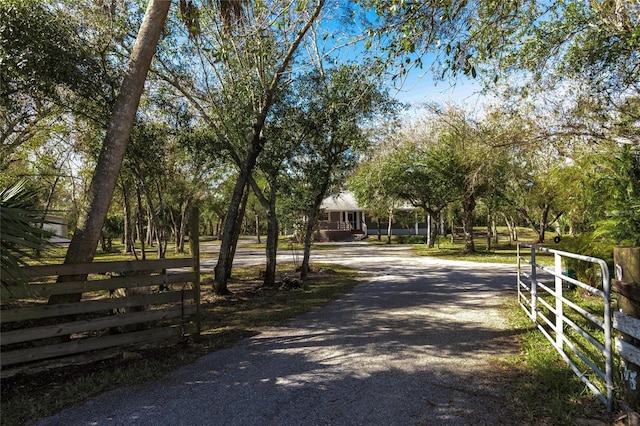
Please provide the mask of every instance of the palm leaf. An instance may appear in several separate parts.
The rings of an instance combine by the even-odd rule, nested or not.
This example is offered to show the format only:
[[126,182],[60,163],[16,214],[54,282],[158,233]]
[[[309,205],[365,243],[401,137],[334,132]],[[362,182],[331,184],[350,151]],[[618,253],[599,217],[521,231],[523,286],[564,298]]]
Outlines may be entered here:
[[2,285],[7,285],[11,282],[25,282],[26,278],[21,269],[26,266],[29,259],[36,258],[38,253],[45,251],[50,247],[49,239],[51,232],[43,229],[42,225],[47,222],[44,218],[44,213],[35,207],[36,192],[26,189],[25,182],[21,181],[0,192],[0,239],[1,261],[0,277]]

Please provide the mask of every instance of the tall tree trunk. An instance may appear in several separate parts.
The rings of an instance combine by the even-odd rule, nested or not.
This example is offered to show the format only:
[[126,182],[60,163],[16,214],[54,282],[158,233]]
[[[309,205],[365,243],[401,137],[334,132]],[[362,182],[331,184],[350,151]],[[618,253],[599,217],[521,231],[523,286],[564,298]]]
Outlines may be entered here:
[[187,201],[182,209],[179,230],[180,235],[179,244],[179,253],[185,253],[185,242],[186,232],[188,220],[189,211],[191,210],[191,202]]
[[[130,62],[122,83],[107,129],[105,139],[96,166],[87,196],[87,209],[80,214],[77,228],[69,245],[65,259],[65,264],[92,262],[113,194],[131,132],[149,68],[170,7],[171,2],[164,0],[150,0],[148,5],[130,57]],[[50,304],[75,302],[80,300],[82,293],[53,296],[48,300]],[[81,280],[86,277],[59,277],[57,281]]]
[[154,238],[157,245],[157,258],[164,258],[164,252],[162,243],[163,237],[163,226],[160,222],[152,199],[151,194],[141,176],[140,175],[139,179],[147,204],[149,212],[148,218],[149,220],[149,229],[153,229],[154,232],[148,232],[149,244],[151,244]]
[[492,249],[492,227],[491,229],[492,216],[490,212],[487,216],[486,233],[486,243],[487,251],[491,251]]
[[132,219],[131,208],[128,191],[126,187],[123,182],[122,187],[124,210],[123,239],[124,237],[125,253],[130,254],[134,252],[133,246],[132,227]]
[[277,252],[279,233],[279,225],[276,210],[277,193],[278,189],[277,184],[277,178],[273,178],[269,186],[269,195],[268,200],[264,195],[253,179],[251,183],[257,196],[267,213],[267,230],[266,253],[266,264],[263,286],[274,286],[276,275]]
[[174,240],[174,253],[180,253],[179,242],[179,238],[181,238],[180,231],[179,219],[176,213],[174,208],[169,208],[171,223]]
[[257,146],[250,150],[238,176],[227,213],[224,223],[219,255],[217,263],[214,269],[215,275],[213,286],[214,290],[217,295],[224,295],[229,294],[227,282],[230,276],[235,248],[239,235],[240,230],[239,226],[241,222],[242,218],[241,214],[243,210],[242,206],[248,179],[251,172],[255,164],[258,155]]
[[260,230],[260,218],[258,213],[256,212],[254,212],[255,218],[255,223],[257,242],[260,243],[261,243]]
[[465,240],[465,246],[464,251],[467,253],[471,253],[475,252],[475,246],[473,238],[473,212],[475,208],[476,204],[475,197],[473,194],[465,194],[462,201],[463,209],[463,229]]
[[435,246],[435,241],[437,237],[438,229],[437,222],[437,218],[440,212],[437,210],[430,210],[428,214],[428,219],[431,224],[429,230],[430,228],[430,235],[429,239],[430,239],[428,247],[433,249]]
[[216,224],[216,232],[215,230],[216,239],[221,240],[222,238],[222,231],[224,228],[224,224],[226,220],[226,214],[224,215],[219,217],[219,219],[217,223]]
[[272,206],[267,213],[267,230],[266,253],[267,256],[266,263],[265,275],[263,283],[266,286],[271,286],[275,285],[277,254],[279,227],[277,216],[275,210],[275,197],[270,199],[274,201]]
[[[269,193],[267,198],[262,190],[252,177],[249,178],[249,182],[258,200],[267,213],[267,230],[266,253],[266,265],[263,285],[269,287],[275,285],[277,254],[279,231],[279,224],[277,219],[276,206],[278,187],[278,182],[277,171],[275,176],[268,176],[269,186]],[[254,212],[256,216],[256,228],[259,239],[259,217],[257,212]]]
[[148,215],[146,216],[147,222],[147,230],[145,235],[146,237],[146,242],[149,247],[153,247],[153,244],[157,231],[154,225],[156,223],[153,219],[154,212],[152,206],[147,205]]
[[431,214],[428,210],[425,217],[427,227],[426,231],[427,245],[427,247],[432,248],[434,247],[434,241],[432,237],[432,218]]
[[304,240],[303,238],[304,243],[303,260],[301,265],[300,278],[303,280],[307,278],[310,267],[310,254],[312,239],[313,229],[315,225],[317,218],[317,214],[311,214],[308,219],[305,231]]
[[[238,215],[236,219],[236,224],[232,238],[231,248],[230,255],[230,264],[233,265],[233,262],[237,248],[239,237],[241,233],[241,227],[244,220],[246,207],[249,195],[249,190],[248,186],[243,194],[243,197],[241,201],[240,208]],[[227,269],[227,280],[231,277],[232,268]]]
[[390,209],[389,212],[388,222],[387,237],[387,244],[391,244],[392,227],[393,215],[393,209]]
[[495,215],[492,215],[492,220],[491,225],[492,233],[494,240],[493,240],[495,245],[497,246],[499,243],[499,238],[496,220]]
[[380,241],[381,241],[381,222],[379,217],[376,221],[377,227],[377,240]]
[[[325,4],[325,0],[319,0],[304,26],[296,35],[295,39],[289,47],[264,94],[263,104],[257,115],[252,131],[252,138],[243,161],[237,161],[240,169],[227,214],[227,218],[237,218],[241,208],[243,194],[258,157],[263,149],[265,141],[262,137],[262,132],[269,112],[273,103],[273,99],[280,84],[281,79],[293,59],[300,44],[320,13]],[[219,257],[215,268],[214,289],[216,294],[228,294],[227,282],[230,275],[237,236],[235,228],[236,224],[235,220],[227,220],[224,225]]]
[[537,243],[544,243],[545,239],[546,227],[548,222],[548,218],[550,207],[548,204],[544,204],[541,210],[540,215],[540,219],[538,231],[538,239]]
[[146,260],[146,251],[145,246],[146,236],[144,230],[143,206],[142,202],[142,198],[140,190],[138,186],[136,186],[136,193],[138,206],[137,209],[137,215],[136,219],[138,236],[141,244],[141,256],[142,260]]

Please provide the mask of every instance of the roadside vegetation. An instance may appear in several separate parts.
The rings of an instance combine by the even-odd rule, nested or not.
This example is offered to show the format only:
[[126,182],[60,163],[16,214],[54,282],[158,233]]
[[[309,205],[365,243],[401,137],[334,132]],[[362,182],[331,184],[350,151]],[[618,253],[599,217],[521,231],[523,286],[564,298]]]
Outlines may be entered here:
[[[504,308],[505,313],[521,347],[519,354],[497,362],[497,367],[505,374],[508,408],[518,420],[516,424],[561,425],[591,424],[608,425],[616,424],[624,425],[625,412],[614,408],[614,412],[607,414],[605,406],[584,384],[573,372],[546,338],[526,315],[515,301],[509,298]],[[579,290],[568,297],[589,309],[601,309],[594,300],[584,296]]]
[[[522,227],[516,227],[519,237],[518,241],[510,240],[508,228],[504,227],[496,227],[497,239],[488,247],[485,233],[483,228],[477,227],[474,230],[474,239],[475,251],[470,253],[465,250],[465,238],[461,235],[454,235],[453,240],[450,233],[446,236],[439,235],[435,237],[433,247],[425,243],[425,235],[397,235],[392,237],[392,244],[410,244],[415,253],[424,256],[452,260],[460,260],[484,263],[492,263],[517,264],[517,249],[518,243],[536,244],[536,235],[530,228]],[[565,236],[557,243],[552,240],[538,245],[568,252],[575,244],[575,237]],[[545,265],[553,262],[552,256],[542,253],[538,260]],[[383,236],[382,241],[378,241],[373,237],[369,237],[368,241],[373,244],[386,244],[386,240]]]

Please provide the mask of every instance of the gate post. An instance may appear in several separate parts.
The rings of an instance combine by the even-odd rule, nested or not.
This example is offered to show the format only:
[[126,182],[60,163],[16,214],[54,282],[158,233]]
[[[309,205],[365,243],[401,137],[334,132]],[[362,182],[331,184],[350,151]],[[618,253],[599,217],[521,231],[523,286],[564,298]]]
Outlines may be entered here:
[[556,347],[564,354],[563,335],[564,322],[563,303],[563,280],[560,275],[562,275],[562,258],[559,253],[555,253],[554,256],[555,284],[555,317]]
[[531,246],[531,276],[530,280],[531,292],[531,316],[535,323],[538,319],[537,316],[537,273],[536,254],[535,247]]
[[621,358],[621,369],[622,389],[625,400],[634,411],[640,410],[640,297],[640,247],[614,247],[614,256],[615,279],[612,280],[613,288],[618,294],[618,306],[619,312],[615,312],[615,328],[620,332],[621,337],[616,339],[616,348]]

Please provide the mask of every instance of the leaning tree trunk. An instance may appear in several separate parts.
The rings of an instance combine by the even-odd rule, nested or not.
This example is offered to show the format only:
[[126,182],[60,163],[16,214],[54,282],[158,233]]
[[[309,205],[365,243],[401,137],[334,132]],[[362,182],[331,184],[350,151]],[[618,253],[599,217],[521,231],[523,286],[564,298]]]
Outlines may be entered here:
[[216,295],[224,295],[229,294],[227,283],[230,276],[235,250],[235,245],[239,236],[238,217],[243,209],[242,206],[247,183],[250,174],[255,164],[260,148],[255,146],[249,152],[237,179],[224,223],[220,249],[218,260],[214,270],[215,277],[213,285]]
[[[232,266],[235,255],[239,238],[241,231],[241,226],[244,220],[246,205],[248,200],[249,194],[249,188],[246,188],[242,198],[241,203],[240,210],[237,217],[236,224],[232,238],[231,248],[230,255],[230,262]],[[231,275],[232,269],[229,267],[228,272],[227,279],[229,279]]]
[[475,197],[473,194],[466,194],[463,198],[462,202],[463,208],[463,231],[465,239],[465,245],[464,252],[471,253],[475,252],[475,246],[473,238],[473,212],[475,208],[476,204]]
[[[108,125],[104,142],[96,166],[87,196],[87,209],[83,211],[79,218],[78,225],[68,248],[64,264],[86,263],[93,260],[100,235],[112,198],[135,118],[149,68],[169,10],[171,2],[164,0],[150,0],[148,5],[131,54],[128,68],[126,72]],[[50,304],[77,302],[81,299],[82,293],[66,295],[53,295],[49,300]],[[85,276],[58,277],[58,282],[84,280]]]

